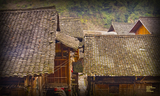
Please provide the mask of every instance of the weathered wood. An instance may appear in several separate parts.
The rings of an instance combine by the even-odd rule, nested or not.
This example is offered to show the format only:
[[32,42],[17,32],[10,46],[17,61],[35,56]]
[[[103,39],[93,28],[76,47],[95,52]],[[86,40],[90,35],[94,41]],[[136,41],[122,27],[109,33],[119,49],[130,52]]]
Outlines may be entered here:
[[[79,88],[78,81],[78,73],[76,72],[77,73],[73,72],[72,77],[71,81],[72,79],[72,89],[75,89],[78,94],[79,92],[78,86]],[[73,77],[73,75],[74,75],[74,76]]]
[[[24,89],[22,88],[16,88],[12,89],[8,89],[10,90],[10,94],[12,94],[9,96],[27,96],[27,95]],[[2,94],[2,96],[3,96],[3,95]]]
[[[70,48],[68,48],[68,61],[69,59],[68,68],[68,87],[69,85],[68,90],[71,90],[72,89],[71,84],[71,66],[70,62],[71,64],[70,59]],[[69,91],[68,94],[68,96],[71,96],[72,91]]]
[[148,30],[142,25],[141,25],[138,30],[137,30],[135,34],[137,35],[144,34],[150,34]]
[[55,59],[55,61],[63,61],[68,59]]
[[41,76],[39,77],[38,78],[39,83],[38,81],[39,84],[39,96],[43,96],[42,89],[42,77]]
[[47,77],[50,78],[68,78],[66,77]]
[[45,88],[53,88],[57,87],[68,88],[68,84],[66,83],[49,83],[45,85]]
[[78,58],[78,60],[80,56],[79,55],[79,48],[77,51]]
[[96,84],[100,84],[104,83],[102,84],[113,83],[128,83],[126,84],[130,83],[133,83],[135,79],[133,76],[128,77],[126,76],[122,77],[122,76],[113,77],[109,76],[96,76],[95,78],[95,82]]
[[[139,96],[158,96],[160,93],[160,82],[157,81],[160,79],[160,77],[146,76],[139,76],[132,77],[128,76],[122,77],[124,76],[114,77],[104,76],[100,77],[96,76],[94,82],[94,77],[92,76],[88,76],[87,81],[88,79],[88,86],[87,88],[89,93],[88,94],[95,96],[101,96],[110,95],[112,94],[114,96],[130,96],[134,95]],[[119,80],[119,83],[115,83],[115,79]],[[106,80],[114,80],[110,82],[108,82],[106,83]],[[129,82],[127,83],[128,80],[133,80],[132,84],[131,82]],[[131,79],[128,79],[129,78]],[[151,82],[153,83],[150,83]],[[117,90],[119,91],[116,91]]]
[[100,96],[109,95],[109,86],[106,84],[95,84],[95,94],[96,96]]

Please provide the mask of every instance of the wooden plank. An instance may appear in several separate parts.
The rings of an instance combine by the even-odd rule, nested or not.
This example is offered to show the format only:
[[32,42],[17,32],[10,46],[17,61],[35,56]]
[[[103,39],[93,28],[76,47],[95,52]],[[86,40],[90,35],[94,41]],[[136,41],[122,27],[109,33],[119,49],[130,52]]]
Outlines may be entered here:
[[[61,76],[59,77],[62,77],[62,71],[63,73],[62,68],[62,66],[60,72],[61,70]],[[60,79],[61,81],[60,82],[62,83],[62,79]]]
[[137,30],[135,34],[137,35],[142,34],[150,34],[148,30],[142,25],[141,25],[138,30]]
[[63,59],[63,44],[61,42],[61,56]]
[[78,55],[78,60],[80,56],[79,55],[79,49],[77,50],[78,52],[77,51]]
[[65,66],[56,66],[54,67],[58,69],[60,67],[67,67]]
[[[57,76],[60,77],[60,69],[62,68],[58,67],[57,74]],[[60,79],[58,78],[57,79],[58,83],[60,83]],[[58,65],[60,65],[61,64],[60,60]],[[62,45],[62,44],[61,43],[61,45]],[[60,47],[63,48],[61,50],[64,48]],[[62,66],[63,65],[61,65],[61,66]]]
[[42,77],[40,77],[42,76],[38,77],[39,83],[39,92],[40,96],[44,95],[42,93]]
[[109,95],[109,88],[108,84],[95,84],[95,95],[98,96],[102,96]]
[[25,79],[24,81],[24,85],[26,88],[29,84],[29,76],[27,76],[23,79]]
[[47,77],[50,78],[68,78],[66,77]]
[[55,59],[55,61],[63,61],[68,59]]
[[[70,57],[70,48],[68,48],[68,61],[69,59],[68,66],[68,87],[69,85],[68,89],[71,90],[72,89],[71,86],[71,70]],[[71,96],[71,91],[69,91],[68,94],[68,96]]]
[[57,87],[61,87],[68,88],[68,84],[66,83],[48,83],[48,85],[47,83],[45,87],[49,88],[52,87],[52,88]]

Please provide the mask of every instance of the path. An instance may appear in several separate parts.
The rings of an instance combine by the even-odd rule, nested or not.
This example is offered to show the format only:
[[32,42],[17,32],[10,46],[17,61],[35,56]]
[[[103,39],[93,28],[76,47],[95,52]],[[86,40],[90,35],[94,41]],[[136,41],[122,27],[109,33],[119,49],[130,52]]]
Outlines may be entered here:
[[85,92],[87,88],[85,83],[84,78],[86,76],[83,75],[78,77],[79,81],[78,80],[79,85],[80,93],[79,91],[80,96],[85,96]]

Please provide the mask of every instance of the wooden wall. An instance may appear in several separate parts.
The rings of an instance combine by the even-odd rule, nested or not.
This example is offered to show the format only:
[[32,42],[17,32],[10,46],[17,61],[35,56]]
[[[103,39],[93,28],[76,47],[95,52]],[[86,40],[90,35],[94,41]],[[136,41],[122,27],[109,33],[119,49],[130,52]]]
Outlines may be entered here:
[[0,96],[27,96],[27,91],[23,88],[5,88],[4,90],[4,88],[0,90]]
[[142,24],[136,32],[135,35],[141,35],[146,34],[150,34],[148,30],[147,30]]
[[65,84],[64,85],[68,84],[68,82],[69,76],[68,78],[69,66],[68,68],[69,64],[69,60],[70,56],[69,58],[70,51],[69,51],[70,49],[61,43],[56,43],[56,54],[54,62],[54,73],[47,76],[47,83],[52,83],[53,85],[53,83],[57,85],[61,85]]
[[[110,84],[109,82],[105,82],[108,79],[109,80],[113,79],[113,77],[109,78],[111,77],[106,77],[107,79],[104,78],[96,79],[96,77],[88,77],[88,86],[87,91],[88,89],[88,95],[93,96],[159,96],[160,92],[160,82],[151,82],[145,83],[147,82],[141,82],[134,80],[133,84],[132,82],[128,82],[128,83],[127,85],[127,81],[126,79],[131,77],[120,77],[123,79],[118,79],[121,82],[113,83],[114,79]],[[125,81],[125,83],[121,83],[124,81]],[[104,79],[104,82],[101,82],[103,81]],[[100,81],[95,81],[98,80]],[[152,81],[154,80],[149,80]],[[114,78],[116,79],[118,78]]]
[[[55,59],[55,65],[54,70],[55,70],[54,74],[52,74],[48,75],[47,79],[47,83],[67,83],[68,75],[68,66],[67,59]],[[65,66],[65,61],[67,63]]]
[[0,96],[26,96],[27,92],[28,91],[24,89],[24,79],[23,78],[13,77],[9,77],[7,78],[0,78],[0,86],[1,84],[0,89]]

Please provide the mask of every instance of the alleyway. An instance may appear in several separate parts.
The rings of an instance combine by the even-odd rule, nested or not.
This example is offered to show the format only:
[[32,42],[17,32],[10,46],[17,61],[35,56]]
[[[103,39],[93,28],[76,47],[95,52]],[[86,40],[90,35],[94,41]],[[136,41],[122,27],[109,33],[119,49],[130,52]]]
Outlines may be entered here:
[[84,78],[86,76],[82,75],[79,75],[78,80],[79,78],[78,84],[79,82],[80,95],[81,96],[85,96],[85,92],[87,88],[85,83]]

